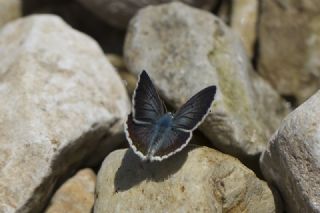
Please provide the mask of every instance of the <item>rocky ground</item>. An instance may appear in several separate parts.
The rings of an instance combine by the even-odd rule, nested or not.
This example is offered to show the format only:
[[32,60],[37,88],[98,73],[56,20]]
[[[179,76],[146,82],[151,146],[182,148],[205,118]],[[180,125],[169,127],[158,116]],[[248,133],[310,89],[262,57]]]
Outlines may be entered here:
[[[0,0],[0,213],[47,213],[164,212],[320,212],[320,90],[320,3],[316,0],[287,1],[247,0],[228,1],[216,0],[184,0],[177,2],[153,0],[144,1],[120,0],[57,0]],[[147,163],[140,160],[128,147],[124,132],[123,125],[131,108],[131,99],[139,74],[143,69],[147,71],[169,109],[176,110],[194,94],[206,86],[213,84],[217,86],[217,95],[209,115],[196,131],[190,145],[181,152],[161,162]]]

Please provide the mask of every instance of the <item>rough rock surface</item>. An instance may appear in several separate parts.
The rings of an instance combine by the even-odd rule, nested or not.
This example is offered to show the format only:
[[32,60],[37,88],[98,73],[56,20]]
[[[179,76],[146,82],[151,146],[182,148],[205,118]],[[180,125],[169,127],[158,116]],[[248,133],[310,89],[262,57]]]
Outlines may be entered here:
[[22,14],[22,1],[20,0],[0,0],[0,29],[8,22],[17,18],[21,16]]
[[297,104],[301,103],[317,91],[320,87],[320,2],[317,0],[285,1],[271,0],[269,1],[261,1],[261,16],[259,24],[259,49],[258,70],[273,86],[278,91],[282,94],[291,97],[291,99],[296,99]]
[[211,112],[206,119],[200,129],[217,147],[225,152],[238,156],[252,156],[261,153],[264,149],[269,137],[275,130],[287,111],[286,105],[271,87],[253,71],[240,40],[222,21],[211,14],[179,3],[173,3],[159,6],[150,6],[140,11],[130,23],[124,49],[125,59],[128,69],[137,75],[144,69],[148,72],[163,97],[177,109],[193,95],[208,85],[217,85],[218,89],[215,101]]
[[256,39],[256,33],[257,29],[256,28],[257,24],[258,12],[258,0],[235,0],[237,1],[233,1],[232,7],[231,22],[231,28],[237,33],[238,33],[250,58],[253,56],[254,52],[254,47]]
[[72,213],[90,213],[94,203],[94,193],[96,181],[96,176],[94,172],[90,169],[84,169],[79,171],[76,175],[72,177],[63,184],[58,190],[52,198],[50,202],[49,206],[45,212],[46,213],[61,213],[65,212]]
[[164,161],[152,163],[143,162],[134,154],[129,150],[118,150],[111,153],[104,161],[97,177],[96,198],[94,209],[95,213],[115,212],[125,212],[129,209],[133,212],[262,212],[275,212],[274,200],[271,192],[266,183],[257,178],[252,171],[243,166],[237,159],[209,148],[201,147],[196,148],[190,146],[176,155]]
[[320,91],[319,91],[285,118],[280,127],[270,141],[266,150],[261,157],[260,165],[263,173],[267,180],[278,188],[285,202],[287,212],[320,212],[320,124]]
[[95,41],[90,38],[66,25],[60,18],[49,15],[40,15],[23,18],[6,25],[0,32],[0,160],[0,212],[31,212],[35,213],[41,211],[57,182],[63,177],[86,162],[89,157],[93,156],[101,138],[113,135],[122,129],[123,122],[129,110],[129,101],[124,87],[115,70],[107,60]]
[[[120,0],[122,1],[114,0],[93,0],[89,1],[85,0],[77,0],[90,10],[96,14],[100,17],[106,22],[116,27],[124,29],[127,27],[129,21],[136,13],[140,9],[149,5],[156,5],[169,2],[172,2],[172,0]],[[219,2],[216,0],[179,0],[192,6],[204,9],[209,10],[215,6]]]

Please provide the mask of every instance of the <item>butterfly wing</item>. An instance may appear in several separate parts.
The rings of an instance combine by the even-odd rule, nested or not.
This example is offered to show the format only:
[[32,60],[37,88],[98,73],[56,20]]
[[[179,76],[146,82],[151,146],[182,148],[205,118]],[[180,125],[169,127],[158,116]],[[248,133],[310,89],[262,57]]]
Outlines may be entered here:
[[155,123],[165,112],[165,110],[163,106],[163,103],[158,94],[151,80],[145,70],[140,75],[136,90],[135,91],[133,97],[133,119],[136,123],[145,124]]
[[162,138],[161,142],[157,148],[157,149],[153,155],[150,160],[152,161],[157,160],[155,161],[160,161],[169,157],[182,150],[188,143],[192,137],[192,132],[186,132],[175,129],[172,128],[172,129],[161,136]]
[[152,124],[139,124],[135,122],[134,122],[132,114],[131,113],[128,117],[126,124],[125,130],[126,136],[130,146],[133,150],[141,159],[146,160],[146,158],[149,146],[149,143],[152,139],[152,137],[154,133],[154,128]]
[[179,130],[183,131],[188,132],[192,131],[199,126],[209,111],[210,109],[216,93],[216,86],[209,86],[196,94],[185,103],[175,114],[173,120],[173,127]]

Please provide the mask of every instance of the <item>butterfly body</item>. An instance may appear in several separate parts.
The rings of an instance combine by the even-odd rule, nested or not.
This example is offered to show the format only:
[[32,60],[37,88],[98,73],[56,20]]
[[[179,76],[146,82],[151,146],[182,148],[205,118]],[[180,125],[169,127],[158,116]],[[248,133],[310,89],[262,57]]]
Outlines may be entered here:
[[211,86],[204,89],[194,96],[174,114],[167,112],[165,107],[153,85],[151,80],[144,70],[140,75],[140,77],[133,98],[133,111],[128,117],[125,127],[126,135],[130,146],[137,155],[143,160],[156,161],[160,161],[167,158],[183,149],[188,143],[192,136],[192,131],[199,126],[209,112],[216,90],[216,86]]

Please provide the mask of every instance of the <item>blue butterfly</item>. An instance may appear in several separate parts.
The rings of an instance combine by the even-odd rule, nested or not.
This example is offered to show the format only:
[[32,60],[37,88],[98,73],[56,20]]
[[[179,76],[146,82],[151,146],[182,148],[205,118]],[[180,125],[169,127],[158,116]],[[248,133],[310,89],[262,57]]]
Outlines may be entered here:
[[155,161],[161,161],[180,151],[185,147],[186,147],[192,136],[192,132],[201,124],[209,112],[216,93],[216,86],[210,86],[200,91],[190,99],[175,113],[167,112],[166,108],[146,71],[141,72],[133,97],[132,102],[133,102],[132,113],[128,115],[127,121],[125,127],[126,136],[130,146],[136,155],[137,154],[142,160]]

